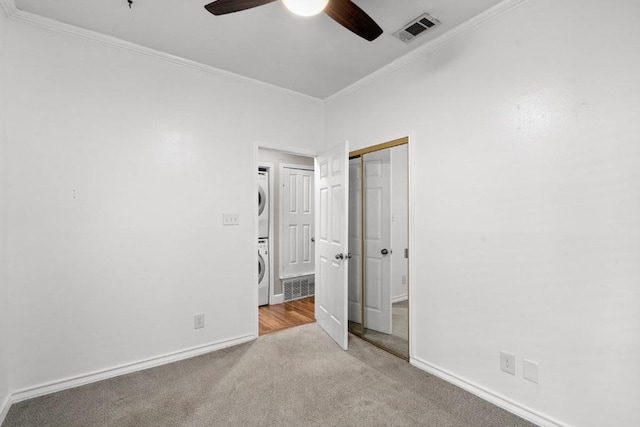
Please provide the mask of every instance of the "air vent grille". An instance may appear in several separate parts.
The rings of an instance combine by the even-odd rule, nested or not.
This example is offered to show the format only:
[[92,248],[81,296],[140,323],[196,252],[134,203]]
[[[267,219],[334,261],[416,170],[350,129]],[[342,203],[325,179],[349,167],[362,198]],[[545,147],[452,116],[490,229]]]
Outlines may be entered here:
[[435,22],[432,21],[426,18],[423,18],[418,22],[428,28],[430,28],[436,25]]
[[284,300],[289,301],[303,298],[315,295],[315,276],[313,275],[299,277],[286,279],[283,280],[284,294]]
[[414,37],[423,32],[428,28],[424,26],[419,23],[414,23],[414,24],[408,27],[403,30],[414,36]]
[[406,43],[411,41],[420,35],[423,34],[430,29],[440,24],[440,21],[426,13],[404,25],[399,31],[392,34],[397,38]]

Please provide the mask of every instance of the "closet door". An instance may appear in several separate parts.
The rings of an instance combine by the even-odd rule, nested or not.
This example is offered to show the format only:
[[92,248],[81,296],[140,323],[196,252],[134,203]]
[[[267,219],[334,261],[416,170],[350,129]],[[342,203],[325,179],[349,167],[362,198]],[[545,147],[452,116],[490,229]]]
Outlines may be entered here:
[[353,255],[349,273],[349,331],[405,359],[409,359],[408,227],[408,139],[403,139],[363,149],[351,153],[350,174],[349,250]]

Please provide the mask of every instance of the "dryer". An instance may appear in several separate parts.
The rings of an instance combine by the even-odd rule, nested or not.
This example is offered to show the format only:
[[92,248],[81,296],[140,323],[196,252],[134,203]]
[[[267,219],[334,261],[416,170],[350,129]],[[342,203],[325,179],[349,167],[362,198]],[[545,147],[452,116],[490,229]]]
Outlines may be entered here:
[[270,280],[269,261],[269,245],[267,239],[260,239],[258,242],[258,282],[259,298],[258,305],[260,306],[269,304],[269,292],[270,288],[269,284]]
[[259,238],[269,238],[269,174],[265,171],[258,171],[258,212]]

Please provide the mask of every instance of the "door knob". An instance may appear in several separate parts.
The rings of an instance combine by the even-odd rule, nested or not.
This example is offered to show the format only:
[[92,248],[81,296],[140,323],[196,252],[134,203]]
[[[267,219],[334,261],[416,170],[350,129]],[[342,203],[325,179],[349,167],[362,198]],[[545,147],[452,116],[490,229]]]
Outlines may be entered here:
[[338,259],[344,259],[344,254],[340,253],[339,253],[335,255],[335,258]]
[[386,255],[390,252],[386,249],[387,248],[383,249],[382,248],[381,253],[382,255]]
[[347,253],[346,257],[347,259],[351,259],[352,258],[352,254],[351,253]]
[[315,237],[311,237],[310,241],[311,239],[311,242],[315,242]]

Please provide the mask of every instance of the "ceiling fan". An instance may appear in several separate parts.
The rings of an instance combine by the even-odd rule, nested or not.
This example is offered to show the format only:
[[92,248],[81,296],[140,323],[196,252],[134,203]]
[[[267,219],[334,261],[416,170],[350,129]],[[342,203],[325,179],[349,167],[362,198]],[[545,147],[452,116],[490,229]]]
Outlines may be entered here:
[[[359,36],[369,41],[373,41],[384,32],[382,28],[367,14],[360,8],[350,0],[283,0],[285,6],[293,12],[303,16],[310,16],[322,12],[322,11],[341,25]],[[217,0],[206,5],[205,8],[214,15],[222,15],[237,12],[271,3],[277,0]]]

